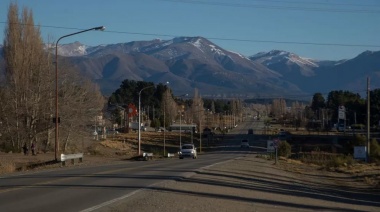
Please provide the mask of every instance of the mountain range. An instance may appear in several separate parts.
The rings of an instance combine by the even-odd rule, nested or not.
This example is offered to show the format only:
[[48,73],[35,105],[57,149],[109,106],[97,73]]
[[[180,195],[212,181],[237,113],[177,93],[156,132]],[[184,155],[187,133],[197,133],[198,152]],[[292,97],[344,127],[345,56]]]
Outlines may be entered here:
[[81,74],[99,84],[103,94],[108,95],[118,89],[122,81],[126,79],[159,83],[164,83],[168,82],[175,94],[180,95],[185,93],[192,94],[196,87],[203,97],[218,98],[249,98],[291,96],[295,98],[312,94],[316,92],[326,93],[332,90],[350,90],[356,92],[365,91],[367,77],[371,77],[371,87],[380,87],[380,51],[366,51],[352,59],[336,61],[321,61],[308,58],[304,58],[290,52],[275,50],[268,52],[263,52],[247,57],[241,54],[223,49],[210,41],[202,37],[179,37],[168,40],[135,41],[133,42],[103,45],[93,47],[84,45],[78,42],[60,45],[58,49],[58,54],[68,60],[81,71]]

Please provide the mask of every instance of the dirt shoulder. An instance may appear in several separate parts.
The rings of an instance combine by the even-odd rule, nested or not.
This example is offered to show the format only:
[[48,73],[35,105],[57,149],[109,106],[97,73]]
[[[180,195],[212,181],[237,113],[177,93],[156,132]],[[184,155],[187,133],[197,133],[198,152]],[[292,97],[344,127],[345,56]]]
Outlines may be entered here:
[[261,211],[313,211],[317,210],[330,211],[380,211],[380,192],[378,188],[374,188],[351,174],[338,172],[330,172],[326,170],[322,170],[318,167],[286,161],[280,161],[278,165],[274,165],[273,161],[259,158],[254,154],[250,154],[245,157],[240,158],[199,170],[193,176],[176,181],[165,181],[157,185],[154,185],[147,189],[141,190],[135,194],[98,210],[99,211],[133,211]]

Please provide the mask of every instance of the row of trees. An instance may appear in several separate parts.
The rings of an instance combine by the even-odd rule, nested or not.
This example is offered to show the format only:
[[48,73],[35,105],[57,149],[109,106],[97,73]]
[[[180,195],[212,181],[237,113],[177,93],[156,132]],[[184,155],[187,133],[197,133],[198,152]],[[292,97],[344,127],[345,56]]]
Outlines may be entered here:
[[[344,91],[340,90],[338,91],[331,91],[328,95],[326,100],[321,93],[314,94],[310,107],[305,108],[308,112],[308,118],[313,119],[317,119],[321,120],[323,115],[327,119],[332,120],[335,124],[338,119],[338,106],[344,106],[346,110],[346,122],[348,126],[355,125],[366,125],[367,119],[367,102],[366,98],[362,98],[359,93],[355,93],[348,91]],[[380,108],[380,89],[376,89],[369,92],[370,98],[370,126],[373,127],[378,126],[380,118],[379,116]]]
[[[346,119],[345,121],[347,126],[364,127],[367,123],[367,99],[360,96],[360,94],[347,91],[340,90],[328,92],[326,100],[322,93],[315,93],[310,103],[309,104],[301,102],[293,101],[290,106],[284,99],[274,99],[269,106],[261,107],[260,112],[263,114],[269,114],[269,116],[274,117],[282,121],[287,121],[299,127],[302,125],[311,128],[320,128],[328,130],[334,126],[338,121],[338,109],[340,106],[344,106],[346,110]],[[370,126],[373,128],[379,126],[380,116],[380,89],[376,89],[369,92],[370,96]]]
[[164,126],[166,127],[182,119],[182,124],[194,124],[201,125],[205,127],[220,127],[224,120],[220,117],[229,114],[241,119],[243,108],[243,102],[240,100],[216,100],[202,99],[196,88],[191,100],[184,94],[175,96],[172,91],[168,86],[161,83],[156,85],[150,82],[128,80],[124,80],[119,88],[109,97],[109,107],[112,112],[112,122],[117,123],[124,123],[123,119],[124,117],[123,113],[129,104],[138,105],[139,93],[141,90],[141,98],[142,114],[146,114],[146,118],[152,121],[151,126],[156,128]]
[[[9,7],[7,24],[4,33],[5,35],[3,53],[5,64],[5,78],[0,81],[0,140],[4,149],[19,151],[24,144],[29,145],[34,144],[46,150],[54,149],[54,125],[52,121],[55,111],[55,68],[52,55],[44,49],[44,43],[41,37],[39,28],[34,25],[32,11],[24,7],[20,12],[17,3],[11,3]],[[89,135],[87,126],[92,124],[93,117],[99,114],[104,105],[104,99],[96,85],[80,76],[78,71],[67,65],[64,61],[60,60],[58,87],[58,92],[60,119],[59,143],[63,146],[59,148],[64,151],[72,147],[78,146],[78,141],[82,141]]]

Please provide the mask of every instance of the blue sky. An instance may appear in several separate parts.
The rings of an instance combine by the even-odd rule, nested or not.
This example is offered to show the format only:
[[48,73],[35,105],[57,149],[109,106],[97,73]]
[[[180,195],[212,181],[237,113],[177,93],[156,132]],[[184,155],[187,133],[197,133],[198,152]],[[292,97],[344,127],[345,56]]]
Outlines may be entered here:
[[[17,0],[19,7],[25,6],[33,11],[35,23],[41,25],[41,33],[45,41],[54,40],[62,36],[83,29],[104,25],[107,31],[102,32],[88,32],[63,39],[60,43],[68,43],[78,41],[84,44],[92,46],[103,44],[123,43],[132,41],[151,40],[157,38],[165,40],[180,36],[201,36],[209,39],[217,45],[227,50],[237,52],[248,56],[264,51],[269,51],[275,49],[289,51],[306,58],[337,60],[353,58],[365,50],[380,51],[380,1],[376,0],[236,0],[113,0],[106,1],[102,0]],[[0,27],[3,32],[7,19],[7,10],[11,0],[1,0],[0,5]],[[2,31],[0,37],[2,41],[5,35]],[[315,43],[309,46],[301,43]],[[332,45],[315,45],[316,44],[334,44]]]

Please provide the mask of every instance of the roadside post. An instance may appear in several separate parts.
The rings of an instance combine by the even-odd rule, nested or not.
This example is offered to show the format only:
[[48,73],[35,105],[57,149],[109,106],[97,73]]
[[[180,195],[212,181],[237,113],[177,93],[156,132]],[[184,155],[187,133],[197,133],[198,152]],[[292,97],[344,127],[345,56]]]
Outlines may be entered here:
[[279,139],[274,139],[273,142],[273,146],[275,150],[275,165],[277,165],[278,161],[278,149]]
[[277,147],[275,147],[275,165],[277,165],[278,159],[278,154]]

